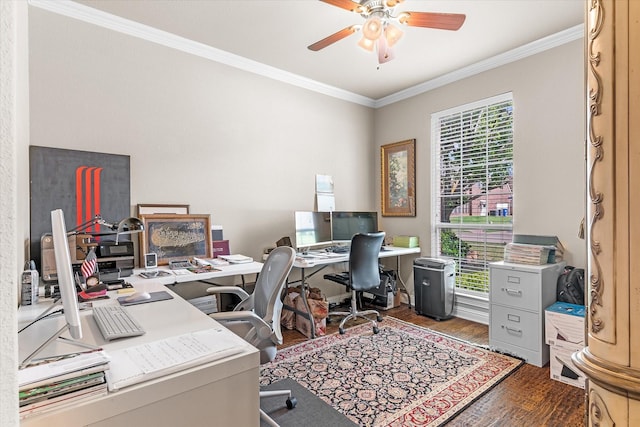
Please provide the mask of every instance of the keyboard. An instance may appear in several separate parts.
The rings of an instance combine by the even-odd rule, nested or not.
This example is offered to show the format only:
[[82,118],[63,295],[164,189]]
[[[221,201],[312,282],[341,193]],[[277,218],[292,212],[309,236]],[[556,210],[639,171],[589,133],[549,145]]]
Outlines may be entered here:
[[104,338],[107,340],[143,335],[145,332],[138,322],[132,317],[124,307],[117,305],[102,305],[93,307],[93,316]]

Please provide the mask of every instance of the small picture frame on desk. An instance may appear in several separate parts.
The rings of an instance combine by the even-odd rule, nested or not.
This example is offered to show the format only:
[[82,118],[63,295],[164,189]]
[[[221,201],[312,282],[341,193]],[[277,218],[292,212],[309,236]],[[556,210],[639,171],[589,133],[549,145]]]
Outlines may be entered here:
[[[193,257],[206,258],[211,258],[212,249],[210,215],[206,214],[198,215],[170,214],[153,214],[149,215],[139,215],[144,225],[144,230],[140,235],[140,254],[156,253],[157,257],[157,265],[167,265],[171,261],[188,259]],[[144,259],[140,259],[140,264],[144,266]]]
[[140,215],[161,214],[189,214],[190,205],[180,204],[176,205],[170,204],[137,204],[137,210],[138,218]]

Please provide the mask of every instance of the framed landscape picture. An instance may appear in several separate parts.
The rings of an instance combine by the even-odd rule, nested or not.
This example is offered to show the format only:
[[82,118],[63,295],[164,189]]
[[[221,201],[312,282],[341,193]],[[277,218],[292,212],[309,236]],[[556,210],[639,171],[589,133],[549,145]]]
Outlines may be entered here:
[[382,216],[416,216],[415,199],[415,139],[413,139],[381,146],[381,190]]
[[148,253],[157,253],[157,265],[165,265],[172,261],[188,260],[194,257],[211,258],[211,232],[210,215],[164,214],[140,215],[140,218],[144,224],[144,230],[140,235],[141,258]]

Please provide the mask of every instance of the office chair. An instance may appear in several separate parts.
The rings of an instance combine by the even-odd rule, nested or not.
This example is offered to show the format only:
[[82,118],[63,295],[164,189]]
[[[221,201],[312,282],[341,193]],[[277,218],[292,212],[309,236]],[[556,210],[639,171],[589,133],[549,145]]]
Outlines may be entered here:
[[[283,305],[282,298],[282,292],[289,274],[292,268],[295,257],[295,251],[292,247],[282,246],[271,251],[258,276],[253,293],[249,295],[244,289],[236,286],[216,286],[206,289],[209,294],[231,293],[239,296],[242,301],[235,306],[234,311],[213,313],[210,316],[260,350],[260,363],[264,364],[274,359],[277,352],[277,345],[282,344],[283,340],[280,325],[280,318]],[[294,409],[297,400],[291,396],[291,390],[277,390],[275,391],[261,391],[259,397],[288,396],[286,403],[288,409]],[[271,426],[278,425],[260,408],[260,417]]]
[[[325,279],[344,285],[351,291],[351,307],[349,312],[329,312],[327,316],[346,316],[339,325],[340,335],[345,333],[344,326],[350,319],[363,318],[373,324],[373,331],[376,335],[379,331],[377,324],[382,318],[377,310],[358,310],[357,305],[358,292],[372,289],[380,286],[379,254],[385,235],[384,231],[375,233],[359,234],[354,235],[351,241],[351,247],[349,257],[349,272],[323,275]],[[371,319],[366,316],[376,314],[376,320]]]

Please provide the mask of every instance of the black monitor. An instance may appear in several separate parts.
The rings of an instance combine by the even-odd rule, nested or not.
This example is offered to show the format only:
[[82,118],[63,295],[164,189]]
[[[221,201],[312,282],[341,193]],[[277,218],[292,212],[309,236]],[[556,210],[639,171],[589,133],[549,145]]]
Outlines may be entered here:
[[299,211],[295,211],[295,225],[296,247],[299,248],[324,245],[330,245],[332,240],[331,227],[331,214],[327,212]]
[[339,243],[350,242],[353,236],[358,233],[370,233],[378,231],[378,217],[377,212],[363,212],[341,211],[333,211],[331,217],[332,241]]

